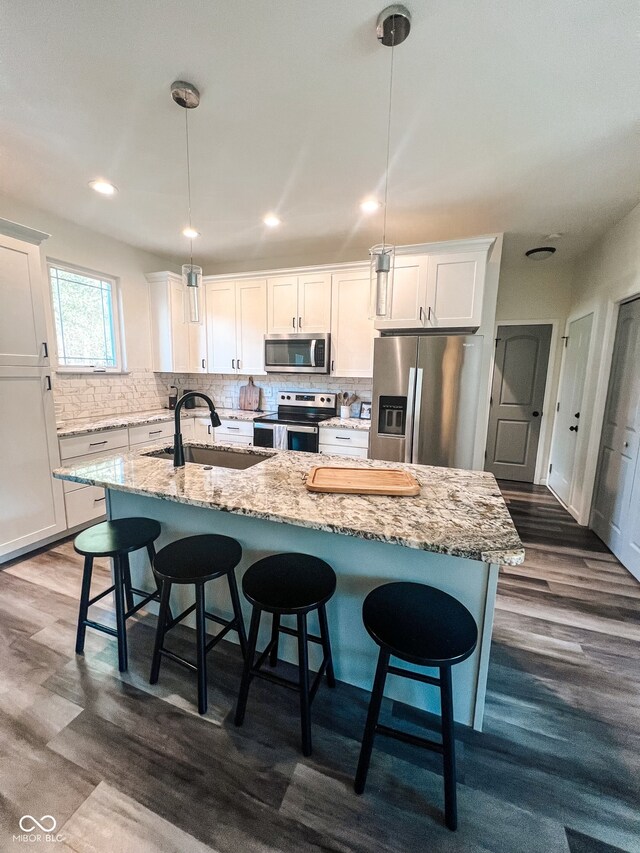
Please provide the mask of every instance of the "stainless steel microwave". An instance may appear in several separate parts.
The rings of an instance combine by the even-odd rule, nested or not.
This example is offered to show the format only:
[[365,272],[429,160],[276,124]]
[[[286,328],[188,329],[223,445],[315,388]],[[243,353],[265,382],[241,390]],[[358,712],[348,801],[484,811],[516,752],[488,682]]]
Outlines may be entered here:
[[328,374],[330,363],[330,334],[313,334],[297,333],[299,334],[265,335],[264,344],[264,361],[265,371],[277,373]]

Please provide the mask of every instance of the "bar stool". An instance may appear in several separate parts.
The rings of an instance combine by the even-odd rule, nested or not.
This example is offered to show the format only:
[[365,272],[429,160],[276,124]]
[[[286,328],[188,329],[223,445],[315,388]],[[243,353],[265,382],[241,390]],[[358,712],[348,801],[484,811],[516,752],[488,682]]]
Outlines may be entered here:
[[[354,791],[361,795],[365,787],[375,735],[381,734],[440,753],[443,757],[445,812],[445,822],[448,829],[455,830],[457,826],[455,748],[451,667],[467,659],[475,651],[478,635],[477,626],[470,612],[452,596],[440,590],[419,583],[395,582],[380,586],[368,594],[363,605],[363,620],[365,628],[380,648],[377,666],[355,781]],[[386,677],[388,673],[439,686],[441,699],[442,743],[433,741],[378,723]],[[404,661],[422,666],[440,668],[438,678],[389,665],[391,655]]]
[[[206,654],[232,630],[237,631],[243,656],[246,656],[246,635],[234,570],[242,558],[242,548],[236,540],[226,536],[211,534],[189,536],[173,542],[159,551],[153,563],[154,574],[161,588],[161,600],[149,683],[154,684],[158,681],[162,655],[197,673],[198,693],[198,709],[200,714],[206,713],[208,703]],[[196,665],[164,647],[165,634],[195,610],[196,614]],[[230,621],[206,611],[204,589],[207,582],[223,576],[227,578],[234,616]],[[173,584],[180,585],[195,585],[195,602],[178,616],[172,619],[169,603]],[[223,630],[207,642],[206,619],[223,626]]]
[[[332,568],[323,560],[306,554],[284,553],[267,557],[253,564],[243,576],[243,593],[253,607],[252,611],[247,652],[235,715],[235,724],[240,727],[244,720],[250,684],[254,677],[262,678],[297,691],[300,695],[302,750],[305,757],[312,753],[310,707],[325,673],[329,687],[335,687],[335,681],[325,605],[334,594],[336,586],[336,576]],[[271,668],[277,665],[279,633],[297,637],[299,677],[297,683],[261,668],[268,657]],[[261,615],[264,610],[272,614],[271,640],[254,664]],[[319,643],[323,650],[323,661],[310,688],[309,682],[308,641]],[[320,628],[320,637],[309,635],[307,629],[307,613],[317,609]],[[282,615],[296,615],[297,629],[286,627],[279,623]]]
[[[119,671],[126,671],[128,667],[126,620],[152,600],[159,601],[159,589],[151,593],[132,587],[129,560],[129,553],[146,547],[151,565],[155,555],[154,542],[160,534],[161,526],[157,521],[141,517],[105,521],[86,529],[77,535],[74,541],[74,550],[85,557],[84,564],[76,642],[76,654],[83,654],[87,626],[117,637]],[[96,596],[89,598],[94,557],[111,557],[113,561],[114,584]],[[113,591],[114,591],[117,629],[88,619],[88,608]],[[141,596],[143,600],[134,606],[134,595]]]

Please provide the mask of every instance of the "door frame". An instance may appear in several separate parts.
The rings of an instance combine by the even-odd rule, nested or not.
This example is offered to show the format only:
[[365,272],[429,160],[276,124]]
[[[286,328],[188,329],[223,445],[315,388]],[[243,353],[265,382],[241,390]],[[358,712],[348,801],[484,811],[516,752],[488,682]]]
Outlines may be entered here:
[[[532,319],[496,320],[494,326],[494,345],[498,334],[498,327],[503,326],[548,325],[552,326],[543,405],[543,414],[538,443],[533,483],[537,485],[546,485],[551,441],[550,419],[544,415],[551,410],[552,401],[557,395],[558,378],[556,371],[559,331],[561,320],[555,319]],[[489,397],[491,392],[495,366],[495,344],[492,353],[489,377]],[[490,405],[487,412],[487,436],[488,434],[488,424],[491,412]]]

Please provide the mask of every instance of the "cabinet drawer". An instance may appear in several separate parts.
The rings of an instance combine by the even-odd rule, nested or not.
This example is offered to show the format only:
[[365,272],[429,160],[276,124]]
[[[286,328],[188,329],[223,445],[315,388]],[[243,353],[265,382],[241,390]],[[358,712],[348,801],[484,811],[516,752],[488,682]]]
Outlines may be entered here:
[[368,448],[368,444],[369,434],[368,430],[340,429],[342,428],[320,427],[320,443],[349,447]]
[[[173,421],[156,423],[129,427],[129,442],[131,445],[146,444],[166,438],[173,437],[174,431],[174,425]],[[185,427],[187,422],[182,424],[183,437],[186,434]]]
[[115,450],[128,447],[129,439],[127,429],[119,429],[79,436],[60,437],[59,442],[61,459],[66,460],[74,457],[97,453],[103,451]]
[[252,437],[241,435],[226,433],[221,432],[218,428],[215,432],[214,441],[224,443],[248,446],[252,444]]
[[221,439],[223,435],[227,436],[244,436],[252,439],[253,435],[253,421],[243,421],[225,420],[221,419],[221,426],[216,429],[216,436]]
[[325,454],[330,454],[340,456],[367,458],[368,452],[366,448],[349,446],[342,446],[321,444],[319,448],[320,453]]
[[[95,460],[98,460],[102,457],[111,456],[113,452],[112,450],[108,450],[76,458],[72,458],[65,461],[65,465],[71,466],[77,464],[88,464]],[[77,490],[78,489],[86,488],[86,484],[65,480],[63,482],[63,490],[65,493]],[[127,449],[128,448],[124,448],[123,451]]]
[[67,527],[70,529],[82,524],[89,522],[106,514],[106,506],[105,489],[93,486],[85,486],[65,494],[65,502],[67,522]]

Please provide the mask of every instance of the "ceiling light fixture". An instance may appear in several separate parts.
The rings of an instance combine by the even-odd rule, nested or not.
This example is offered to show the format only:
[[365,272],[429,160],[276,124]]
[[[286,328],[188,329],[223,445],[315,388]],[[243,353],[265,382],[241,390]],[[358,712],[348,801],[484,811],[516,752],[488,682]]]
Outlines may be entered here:
[[374,198],[370,198],[362,201],[360,206],[361,211],[366,214],[370,214],[374,213],[379,210],[381,206],[381,202]]
[[556,247],[547,246],[543,247],[539,247],[531,249],[525,252],[526,257],[532,260],[542,260],[550,258],[556,251]]
[[199,291],[202,279],[202,267],[193,264],[193,240],[200,234],[192,227],[191,210],[191,177],[188,120],[189,110],[197,108],[200,102],[200,94],[196,87],[186,81],[175,81],[171,86],[171,94],[175,103],[185,109],[186,164],[187,169],[188,221],[188,226],[181,232],[190,239],[190,263],[182,265],[182,276],[186,286],[189,297],[189,320],[195,323],[199,322]]
[[387,312],[388,294],[393,274],[395,247],[387,244],[386,239],[391,127],[393,84],[394,48],[405,41],[409,34],[411,25],[411,14],[403,5],[395,4],[384,9],[378,16],[376,30],[377,39],[382,45],[391,47],[387,126],[387,135],[382,242],[372,247],[369,252],[371,260],[370,274],[371,292],[371,305],[370,312],[372,317],[386,316]]
[[97,192],[104,195],[110,196],[115,195],[118,191],[116,186],[106,180],[100,179],[89,181],[89,186]]
[[274,228],[281,224],[281,220],[278,216],[272,213],[268,213],[270,214],[265,215],[263,219],[263,223],[270,228]]

